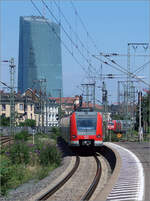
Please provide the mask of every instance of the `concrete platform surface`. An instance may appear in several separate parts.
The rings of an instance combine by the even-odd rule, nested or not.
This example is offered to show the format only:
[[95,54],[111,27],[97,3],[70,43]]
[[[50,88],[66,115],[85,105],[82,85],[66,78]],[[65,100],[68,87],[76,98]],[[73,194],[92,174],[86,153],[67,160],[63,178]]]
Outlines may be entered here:
[[145,182],[145,197],[144,201],[150,201],[150,143],[146,142],[138,143],[140,142],[118,142],[114,144],[117,144],[126,148],[133,152],[139,159],[142,165],[144,170]]

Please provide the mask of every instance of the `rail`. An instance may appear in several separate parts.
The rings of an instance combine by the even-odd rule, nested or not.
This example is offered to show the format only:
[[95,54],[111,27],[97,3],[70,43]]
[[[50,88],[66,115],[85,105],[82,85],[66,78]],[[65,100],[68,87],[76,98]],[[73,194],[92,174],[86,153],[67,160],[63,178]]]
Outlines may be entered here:
[[94,156],[97,164],[97,171],[94,179],[91,185],[86,193],[82,198],[81,201],[89,200],[92,195],[94,192],[96,188],[98,183],[101,176],[101,166],[100,162],[97,157],[96,155]]
[[65,178],[56,185],[50,190],[43,195],[38,199],[38,201],[42,200],[46,200],[51,196],[65,184],[76,171],[79,165],[80,161],[80,160],[79,156],[76,156],[76,160],[75,164],[73,168]]
[[1,136],[0,139],[0,145],[1,147],[5,145],[9,142],[13,140],[10,136]]

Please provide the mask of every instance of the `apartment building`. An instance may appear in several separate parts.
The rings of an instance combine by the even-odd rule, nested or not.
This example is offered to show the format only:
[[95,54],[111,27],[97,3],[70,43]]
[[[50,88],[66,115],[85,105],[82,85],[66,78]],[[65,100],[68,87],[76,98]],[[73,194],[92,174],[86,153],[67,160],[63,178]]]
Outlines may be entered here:
[[[14,97],[15,113],[15,124],[17,125],[20,123],[18,122],[23,122],[27,119],[31,119],[35,120],[36,119],[35,116],[36,116],[35,111],[35,106],[38,102],[38,97],[35,97],[38,95],[34,95],[33,91],[30,89],[29,89],[23,94],[15,93]],[[0,116],[9,117],[10,117],[10,93],[7,93],[3,91],[0,91]]]

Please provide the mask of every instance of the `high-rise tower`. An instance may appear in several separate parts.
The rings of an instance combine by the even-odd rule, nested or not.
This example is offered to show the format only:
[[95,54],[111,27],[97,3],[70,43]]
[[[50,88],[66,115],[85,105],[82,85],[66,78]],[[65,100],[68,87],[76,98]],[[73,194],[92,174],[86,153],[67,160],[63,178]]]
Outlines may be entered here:
[[61,92],[62,96],[62,70],[61,51],[60,30],[60,26],[53,22],[51,22],[46,19],[42,17],[32,16],[27,17],[20,17],[20,22],[19,45],[19,51],[18,74],[18,90],[22,93],[28,88],[35,88],[39,89],[38,80],[45,79],[46,77],[47,85],[46,90],[48,95],[59,97]]

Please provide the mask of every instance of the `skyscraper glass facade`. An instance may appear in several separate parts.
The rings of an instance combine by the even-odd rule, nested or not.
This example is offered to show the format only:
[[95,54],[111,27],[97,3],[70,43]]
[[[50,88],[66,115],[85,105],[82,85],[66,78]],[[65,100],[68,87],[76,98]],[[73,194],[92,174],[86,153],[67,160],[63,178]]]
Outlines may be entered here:
[[20,17],[20,22],[19,45],[19,51],[18,74],[18,90],[22,93],[28,88],[40,90],[40,80],[46,79],[46,91],[49,96],[59,97],[61,92],[61,96],[63,91],[62,82],[62,72],[61,49],[61,43],[59,38],[60,36],[60,26],[53,22],[48,21],[49,25],[47,24],[45,19],[41,17],[33,16],[28,17]]

